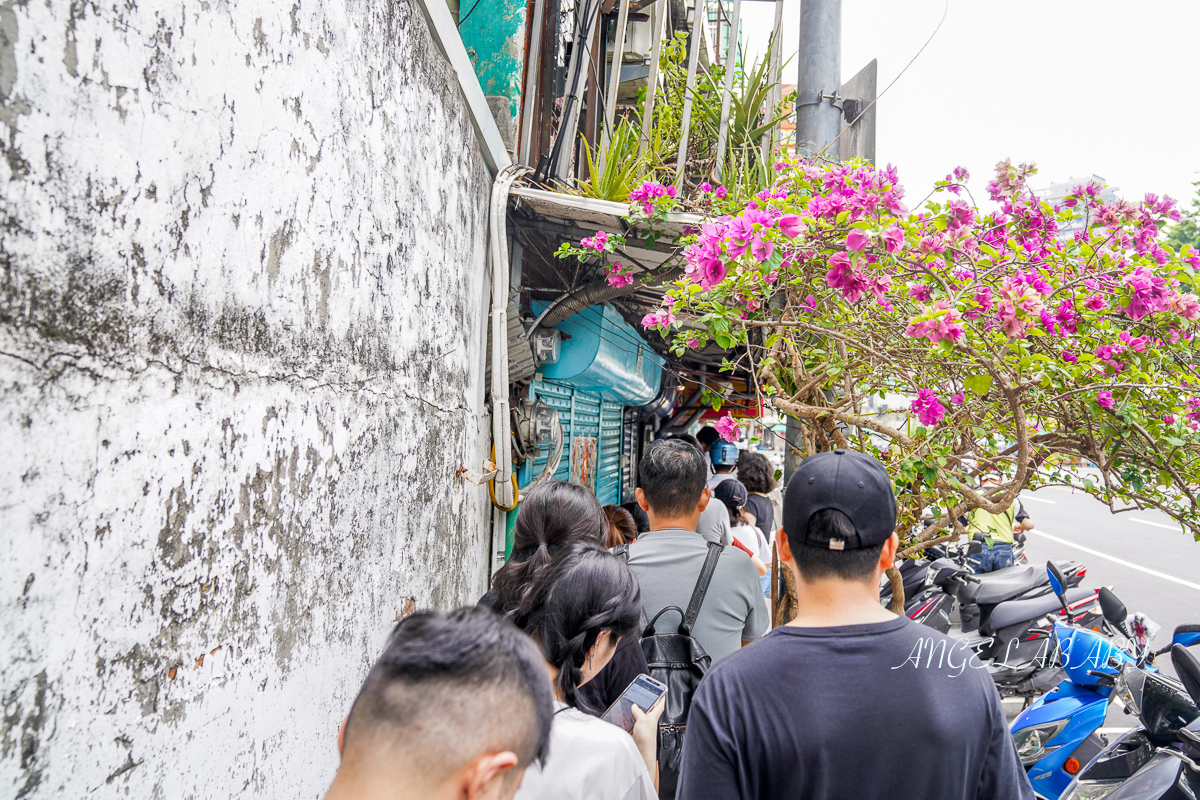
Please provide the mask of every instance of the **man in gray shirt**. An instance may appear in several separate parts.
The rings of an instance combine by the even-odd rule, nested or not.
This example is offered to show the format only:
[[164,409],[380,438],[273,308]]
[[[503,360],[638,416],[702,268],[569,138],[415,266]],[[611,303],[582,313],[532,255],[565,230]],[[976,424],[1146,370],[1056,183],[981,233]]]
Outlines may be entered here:
[[[708,461],[699,449],[682,440],[655,440],[647,449],[639,464],[638,504],[648,513],[650,529],[629,546],[629,565],[639,582],[647,621],[668,606],[687,607],[708,550],[708,543],[696,531],[698,522],[712,495],[705,485]],[[745,553],[731,546],[722,551],[692,634],[714,663],[762,635],[768,628],[768,614],[762,602],[761,587],[755,567]],[[670,610],[658,620],[659,631],[672,631],[680,622],[680,614]]]

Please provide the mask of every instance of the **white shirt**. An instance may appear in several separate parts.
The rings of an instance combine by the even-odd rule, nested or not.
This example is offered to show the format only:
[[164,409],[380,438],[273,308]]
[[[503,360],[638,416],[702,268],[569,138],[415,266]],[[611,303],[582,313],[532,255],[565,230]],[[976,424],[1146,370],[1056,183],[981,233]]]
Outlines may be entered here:
[[736,540],[765,562],[770,562],[769,548],[764,535],[757,527],[744,524],[731,528],[731,534]]
[[658,796],[645,763],[630,734],[617,726],[556,701],[556,710],[550,734],[549,757],[541,767],[531,765],[526,771],[513,800],[657,800]]

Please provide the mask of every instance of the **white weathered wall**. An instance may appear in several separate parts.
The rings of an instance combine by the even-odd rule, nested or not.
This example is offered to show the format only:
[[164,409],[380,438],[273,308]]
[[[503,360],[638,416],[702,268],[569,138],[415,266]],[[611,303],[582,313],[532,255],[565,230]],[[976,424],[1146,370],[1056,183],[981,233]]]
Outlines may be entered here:
[[487,311],[484,261],[488,180],[453,74],[440,58],[414,0],[125,0],[119,3],[20,0],[0,3],[0,565],[0,797],[319,797],[336,769],[336,729],[366,669],[405,604],[450,606],[477,598],[485,577],[487,491],[455,477],[458,467],[481,468],[487,438],[481,375]]

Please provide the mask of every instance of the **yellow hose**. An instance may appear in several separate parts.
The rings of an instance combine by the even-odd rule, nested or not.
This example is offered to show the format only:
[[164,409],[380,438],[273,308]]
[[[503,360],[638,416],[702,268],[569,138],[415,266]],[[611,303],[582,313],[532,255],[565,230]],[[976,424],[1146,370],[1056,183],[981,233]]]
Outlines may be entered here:
[[[506,507],[497,502],[495,491],[495,477],[489,480],[488,484],[490,497],[492,504],[498,509],[507,512],[514,510],[519,502],[519,488],[515,471],[511,472],[511,480],[513,488],[513,500],[512,505]],[[493,443],[491,455],[494,462],[495,457],[495,446]]]

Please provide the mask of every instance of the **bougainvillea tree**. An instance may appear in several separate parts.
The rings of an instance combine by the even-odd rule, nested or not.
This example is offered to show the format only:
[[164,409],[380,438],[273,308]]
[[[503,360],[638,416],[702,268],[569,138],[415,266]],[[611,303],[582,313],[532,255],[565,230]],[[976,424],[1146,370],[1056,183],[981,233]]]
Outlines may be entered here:
[[[682,242],[687,274],[669,286],[660,307],[642,323],[659,331],[677,355],[711,341],[740,355],[740,366],[754,375],[767,405],[802,421],[808,452],[847,446],[873,454],[887,464],[897,489],[901,513],[898,528],[906,554],[963,535],[959,517],[976,508],[1002,513],[1023,488],[1070,481],[1109,505],[1113,513],[1136,508],[1160,508],[1200,539],[1200,381],[1195,347],[1200,304],[1194,289],[1200,254],[1188,246],[1176,251],[1162,242],[1159,231],[1178,214],[1171,199],[1149,195],[1139,202],[1101,200],[1096,185],[1082,185],[1054,206],[1040,200],[1025,185],[1033,167],[1002,162],[988,188],[990,202],[984,209],[969,195],[966,171],[958,168],[910,211],[895,170],[858,162],[834,164],[799,161],[777,164],[774,184],[754,197],[718,199],[711,190],[694,203],[706,221]],[[872,413],[871,397],[908,397],[906,419]],[[672,196],[630,210],[644,216],[665,212]],[[978,489],[984,472],[1001,476],[1000,486]],[[1095,467],[1070,476],[1066,465],[1084,461]]]

